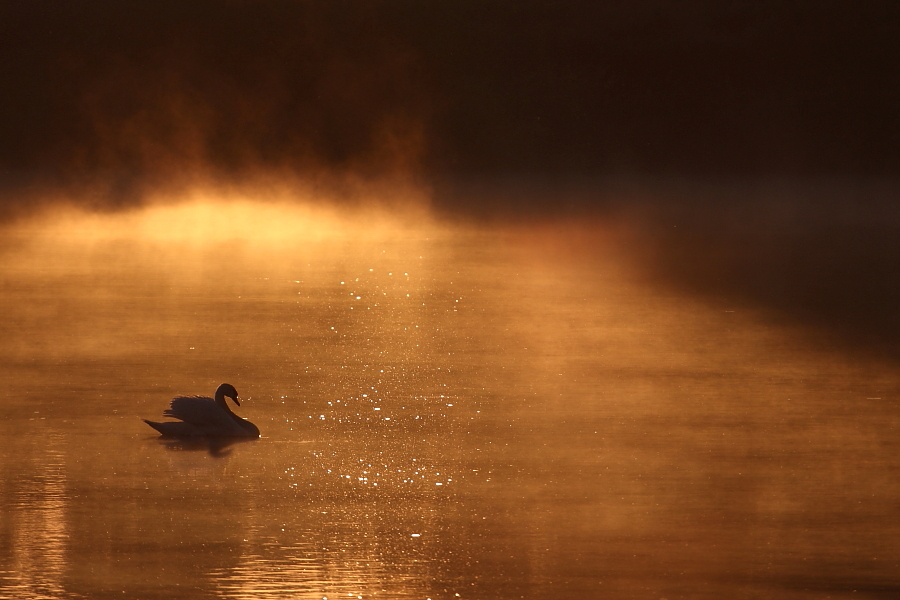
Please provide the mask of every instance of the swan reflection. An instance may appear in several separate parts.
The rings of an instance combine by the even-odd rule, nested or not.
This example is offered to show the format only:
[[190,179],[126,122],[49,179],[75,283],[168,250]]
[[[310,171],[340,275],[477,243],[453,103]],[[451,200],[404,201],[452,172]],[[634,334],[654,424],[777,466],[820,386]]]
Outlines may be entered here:
[[255,441],[256,438],[224,437],[185,437],[181,438],[161,437],[158,440],[160,444],[170,450],[194,452],[199,451],[207,451],[211,457],[222,458],[229,456],[232,452],[235,445]]

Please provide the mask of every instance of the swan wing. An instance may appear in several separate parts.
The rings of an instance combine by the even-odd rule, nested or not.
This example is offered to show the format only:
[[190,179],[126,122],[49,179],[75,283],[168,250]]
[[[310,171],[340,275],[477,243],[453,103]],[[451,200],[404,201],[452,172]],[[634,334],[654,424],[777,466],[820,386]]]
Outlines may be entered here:
[[186,396],[184,397],[177,397],[172,400],[168,409],[163,412],[164,416],[175,418],[190,424],[194,427],[194,435],[221,436],[237,436],[258,435],[258,428],[252,431],[237,421],[244,421],[229,411],[222,409],[212,398],[196,396]]
[[171,400],[169,407],[163,413],[164,416],[175,418],[192,424],[199,425],[214,423],[228,415],[211,398],[196,396],[187,396],[185,397],[177,397]]

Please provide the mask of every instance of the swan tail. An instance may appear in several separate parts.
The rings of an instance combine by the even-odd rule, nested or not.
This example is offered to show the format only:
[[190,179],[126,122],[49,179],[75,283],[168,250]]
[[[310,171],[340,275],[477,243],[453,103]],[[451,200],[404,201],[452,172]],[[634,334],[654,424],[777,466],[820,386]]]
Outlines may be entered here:
[[194,434],[194,428],[187,423],[179,422],[155,422],[143,419],[147,424],[164,436],[184,436]]

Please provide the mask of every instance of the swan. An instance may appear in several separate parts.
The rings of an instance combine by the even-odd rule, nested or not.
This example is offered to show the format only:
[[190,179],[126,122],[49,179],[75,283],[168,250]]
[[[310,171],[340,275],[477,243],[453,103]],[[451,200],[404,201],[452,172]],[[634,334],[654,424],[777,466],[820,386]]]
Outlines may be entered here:
[[181,421],[155,422],[144,419],[145,422],[164,436],[175,437],[222,436],[260,437],[259,429],[252,423],[239,417],[232,412],[225,399],[229,396],[239,407],[238,392],[231,384],[223,383],[217,388],[214,398],[195,396],[177,397],[171,400],[169,408],[162,412],[164,416],[176,418]]

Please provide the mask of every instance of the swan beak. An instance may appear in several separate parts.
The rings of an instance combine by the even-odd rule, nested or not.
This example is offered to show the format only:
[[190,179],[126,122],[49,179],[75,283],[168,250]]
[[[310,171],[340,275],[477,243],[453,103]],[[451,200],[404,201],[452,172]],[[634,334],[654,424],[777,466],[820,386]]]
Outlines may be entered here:
[[236,395],[233,399],[233,400],[237,406],[240,406],[240,404],[239,400],[237,396]]

